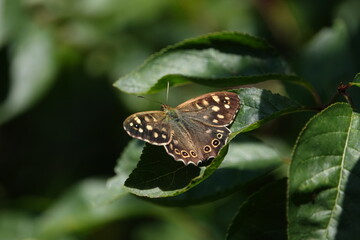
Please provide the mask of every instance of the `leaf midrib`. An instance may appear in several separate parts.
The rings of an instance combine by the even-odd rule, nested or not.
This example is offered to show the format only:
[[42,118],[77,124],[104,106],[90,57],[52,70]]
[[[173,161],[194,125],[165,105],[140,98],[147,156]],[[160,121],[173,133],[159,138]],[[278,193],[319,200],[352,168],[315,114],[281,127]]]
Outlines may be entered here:
[[[337,192],[333,208],[332,209],[328,224],[326,229],[326,238],[329,239],[330,239],[330,234],[329,227],[334,225],[330,224],[334,221],[335,221],[334,217],[336,209],[335,209],[338,204],[340,207],[340,203],[338,202],[340,197],[340,190],[341,192],[340,185],[341,187],[344,180],[343,181],[344,164],[345,160],[346,150],[347,149],[349,140],[350,132],[353,120],[353,114],[351,114],[350,118],[350,122],[348,126],[347,136],[346,139],[342,156],[341,166],[340,170],[339,183],[337,187]],[[338,223],[335,224],[338,225]]]

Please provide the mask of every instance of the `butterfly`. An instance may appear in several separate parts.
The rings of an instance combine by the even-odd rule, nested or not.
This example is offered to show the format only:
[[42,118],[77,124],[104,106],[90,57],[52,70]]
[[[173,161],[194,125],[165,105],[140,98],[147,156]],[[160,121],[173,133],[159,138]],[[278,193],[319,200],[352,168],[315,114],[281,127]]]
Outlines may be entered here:
[[178,161],[182,161],[185,165],[192,164],[196,165],[211,158],[215,158],[218,154],[221,147],[227,143],[228,137],[231,132],[227,126],[233,122],[240,106],[240,100],[238,94],[231,92],[211,92],[189,100],[179,105],[175,108],[165,104],[161,105],[163,111],[148,111],[136,113],[126,118],[123,124],[124,129],[130,136],[147,142],[154,145],[163,145],[169,155]]

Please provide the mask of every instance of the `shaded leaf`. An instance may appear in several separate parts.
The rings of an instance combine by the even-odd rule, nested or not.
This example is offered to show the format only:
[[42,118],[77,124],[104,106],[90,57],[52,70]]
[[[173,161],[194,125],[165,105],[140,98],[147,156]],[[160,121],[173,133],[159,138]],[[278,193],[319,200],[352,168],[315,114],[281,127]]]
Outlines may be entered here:
[[219,168],[207,179],[188,191],[174,197],[158,199],[154,199],[153,202],[165,205],[173,205],[177,206],[182,205],[191,205],[214,200],[221,198],[239,190],[243,186],[257,178],[267,173],[280,165],[282,161],[278,155],[274,150],[263,143],[254,139],[238,136],[232,141],[225,161],[223,161]]
[[236,239],[263,240],[261,239],[278,240],[287,239],[286,234],[286,181],[285,179],[272,183],[266,186],[251,196],[247,201],[243,203],[230,226],[227,236],[228,240]]
[[[297,73],[313,85],[323,100],[326,101],[330,100],[336,89],[340,81],[352,78],[354,71],[358,70],[354,63],[357,61],[353,57],[353,51],[347,26],[342,19],[336,19],[331,27],[325,28],[318,32],[315,36],[304,49],[298,59]],[[294,88],[294,94],[295,96],[298,89]],[[288,94],[293,95],[291,91]]]
[[67,192],[54,204],[37,219],[36,222],[39,226],[37,235],[39,239],[58,239],[57,237],[65,236],[81,232],[88,228],[92,229],[115,220],[116,219],[124,219],[130,216],[143,215],[149,212],[154,213],[156,210],[152,205],[128,195],[113,203],[100,206],[94,206],[93,201],[96,196],[103,191],[105,181],[97,179],[88,179],[76,185]]
[[338,103],[329,107],[311,119],[301,133],[295,147],[289,173],[289,205],[288,209],[289,233],[289,239],[354,239],[350,237],[360,234],[360,211],[357,206],[360,201],[360,192],[357,188],[360,184],[360,115],[352,110],[348,104]]

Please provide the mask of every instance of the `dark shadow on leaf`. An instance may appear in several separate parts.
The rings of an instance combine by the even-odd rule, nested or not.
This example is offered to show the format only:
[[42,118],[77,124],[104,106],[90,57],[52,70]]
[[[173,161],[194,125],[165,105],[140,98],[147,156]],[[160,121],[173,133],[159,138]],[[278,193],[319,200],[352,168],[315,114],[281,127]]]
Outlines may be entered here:
[[338,240],[349,240],[354,239],[360,236],[360,202],[360,158],[357,161],[357,162],[353,168],[349,170],[350,174],[348,181],[345,188],[343,204],[342,205],[342,212],[340,216],[335,239]]
[[135,188],[139,190],[144,190],[158,188],[164,191],[168,191],[180,189],[185,187],[195,178],[200,175],[200,168],[191,164],[186,166],[181,162],[176,161],[166,153],[164,147],[147,144],[145,145],[141,158],[137,166],[126,181],[124,186],[131,188]]
[[[261,179],[267,182],[273,180],[270,172],[279,166],[281,160],[260,160],[254,159],[254,163],[248,162],[248,164],[241,163],[241,152],[237,151],[238,145],[242,143],[259,142],[257,139],[240,134],[233,140],[228,152],[229,156],[233,158],[237,156],[238,160],[232,159],[227,159],[235,162],[226,165],[226,157],[225,160],[225,164],[221,166],[206,179],[198,185],[179,195],[172,197],[152,199],[148,199],[148,200],[157,204],[171,206],[188,206],[218,200],[236,192],[238,192],[249,184]],[[254,165],[255,162],[258,163]]]

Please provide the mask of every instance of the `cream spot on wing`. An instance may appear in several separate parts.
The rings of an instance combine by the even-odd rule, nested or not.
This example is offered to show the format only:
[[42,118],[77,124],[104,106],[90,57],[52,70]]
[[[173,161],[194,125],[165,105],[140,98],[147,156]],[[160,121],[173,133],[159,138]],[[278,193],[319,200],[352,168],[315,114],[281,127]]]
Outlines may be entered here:
[[173,140],[174,144],[178,145],[177,144],[179,143],[178,140]]
[[212,121],[213,123],[217,123],[220,122],[216,119],[213,119]]
[[146,122],[150,122],[151,121],[149,117],[147,116],[144,117],[144,118]]
[[159,135],[157,132],[154,132],[153,135],[156,139]]
[[226,100],[230,100],[230,98],[229,97],[225,97]]
[[155,117],[151,115],[151,117],[152,117],[154,122],[157,122],[158,121]]
[[151,125],[147,125],[146,128],[146,129],[150,131],[154,129],[153,128]]
[[200,109],[204,108],[196,103],[195,104],[196,108],[200,110]]
[[218,114],[217,113],[217,117],[220,119],[223,119],[224,117],[224,115]]
[[218,128],[217,132],[225,133],[224,132],[223,130],[219,130]]
[[141,128],[140,128],[137,130],[141,133],[143,133],[143,129]]
[[204,119],[208,119],[210,117],[206,115],[203,116]]
[[161,130],[162,132],[166,132],[166,128],[163,127]]
[[209,104],[209,102],[208,101],[204,99],[203,101],[202,99],[202,102],[204,106],[208,106]]
[[141,124],[141,120],[137,117],[135,117],[134,120],[139,124]]
[[164,134],[162,134],[162,138],[165,139],[168,137]]
[[213,131],[211,129],[207,129],[205,132],[208,134],[209,134]]
[[212,98],[215,102],[219,103],[220,102],[220,98],[217,96],[212,96]]
[[217,106],[213,106],[212,109],[212,110],[216,112],[220,110],[221,109]]
[[171,144],[169,145],[171,150],[173,150],[173,144],[169,143]]
[[133,126],[133,122],[130,122],[129,126],[130,124],[131,128]]
[[226,104],[223,106],[228,109],[230,108],[230,105]]

